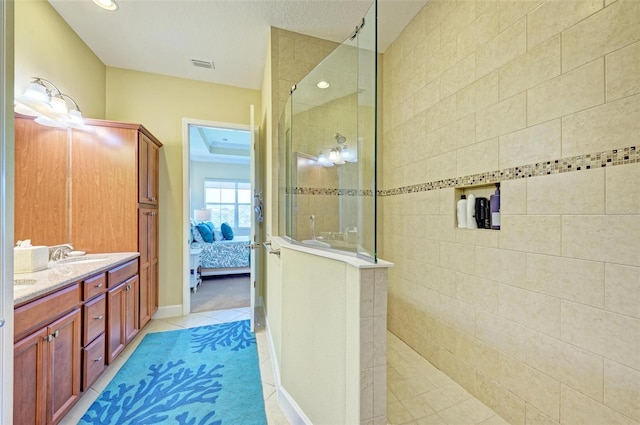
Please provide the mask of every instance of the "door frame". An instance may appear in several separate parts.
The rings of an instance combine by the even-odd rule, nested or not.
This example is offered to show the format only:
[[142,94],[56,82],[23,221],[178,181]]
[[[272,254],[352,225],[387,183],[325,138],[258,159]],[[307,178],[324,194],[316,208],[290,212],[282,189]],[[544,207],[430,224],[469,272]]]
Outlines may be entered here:
[[[183,156],[182,154],[183,178],[183,233],[184,237],[183,244],[183,277],[182,286],[183,290],[182,301],[182,314],[187,316],[190,312],[190,271],[188,266],[190,263],[190,245],[189,241],[190,233],[190,151],[189,126],[193,125],[222,128],[253,132],[251,125],[219,122],[189,118],[182,118]],[[250,181],[252,190],[256,187],[256,181]]]
[[0,70],[0,200],[0,261],[0,320],[4,319],[4,324],[0,329],[0,423],[12,423],[13,417],[13,341],[14,337],[13,324],[13,253],[14,223],[14,118],[13,106],[14,90],[14,1],[1,0],[0,5]]

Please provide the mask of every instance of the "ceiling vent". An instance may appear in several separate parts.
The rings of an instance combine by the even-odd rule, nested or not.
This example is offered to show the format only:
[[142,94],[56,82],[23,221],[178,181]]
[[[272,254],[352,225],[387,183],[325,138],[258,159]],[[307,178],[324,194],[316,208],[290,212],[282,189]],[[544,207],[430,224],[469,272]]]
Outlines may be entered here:
[[195,59],[190,59],[193,65],[193,66],[198,67],[209,69],[215,69],[215,66],[213,61],[206,61]]

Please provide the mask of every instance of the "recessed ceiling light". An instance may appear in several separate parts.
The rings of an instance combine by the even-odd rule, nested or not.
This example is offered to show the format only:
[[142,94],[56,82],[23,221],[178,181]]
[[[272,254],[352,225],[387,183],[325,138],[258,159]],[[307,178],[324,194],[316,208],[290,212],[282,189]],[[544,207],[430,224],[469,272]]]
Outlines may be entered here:
[[114,1],[116,0],[92,0],[95,4],[103,9],[110,11],[114,11],[118,9],[118,4]]
[[331,85],[326,81],[322,80],[317,83],[317,87],[321,89],[325,89],[329,87]]

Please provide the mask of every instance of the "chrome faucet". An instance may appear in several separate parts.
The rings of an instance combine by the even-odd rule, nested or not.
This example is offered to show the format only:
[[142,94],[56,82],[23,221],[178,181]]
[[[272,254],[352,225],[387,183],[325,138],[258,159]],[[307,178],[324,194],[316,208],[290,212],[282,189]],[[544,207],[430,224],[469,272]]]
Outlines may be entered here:
[[62,244],[49,247],[49,261],[58,261],[64,259],[68,253],[74,250],[74,247],[70,244]]

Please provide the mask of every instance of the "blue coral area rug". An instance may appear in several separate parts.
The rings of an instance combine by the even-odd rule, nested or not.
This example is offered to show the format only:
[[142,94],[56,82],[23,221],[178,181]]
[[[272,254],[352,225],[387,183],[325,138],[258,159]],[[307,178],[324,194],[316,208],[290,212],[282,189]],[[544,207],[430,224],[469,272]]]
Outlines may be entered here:
[[83,424],[141,425],[146,424],[210,425],[243,425],[266,424],[264,404],[255,335],[250,332],[249,320],[174,331],[147,334],[136,350],[79,422]]

